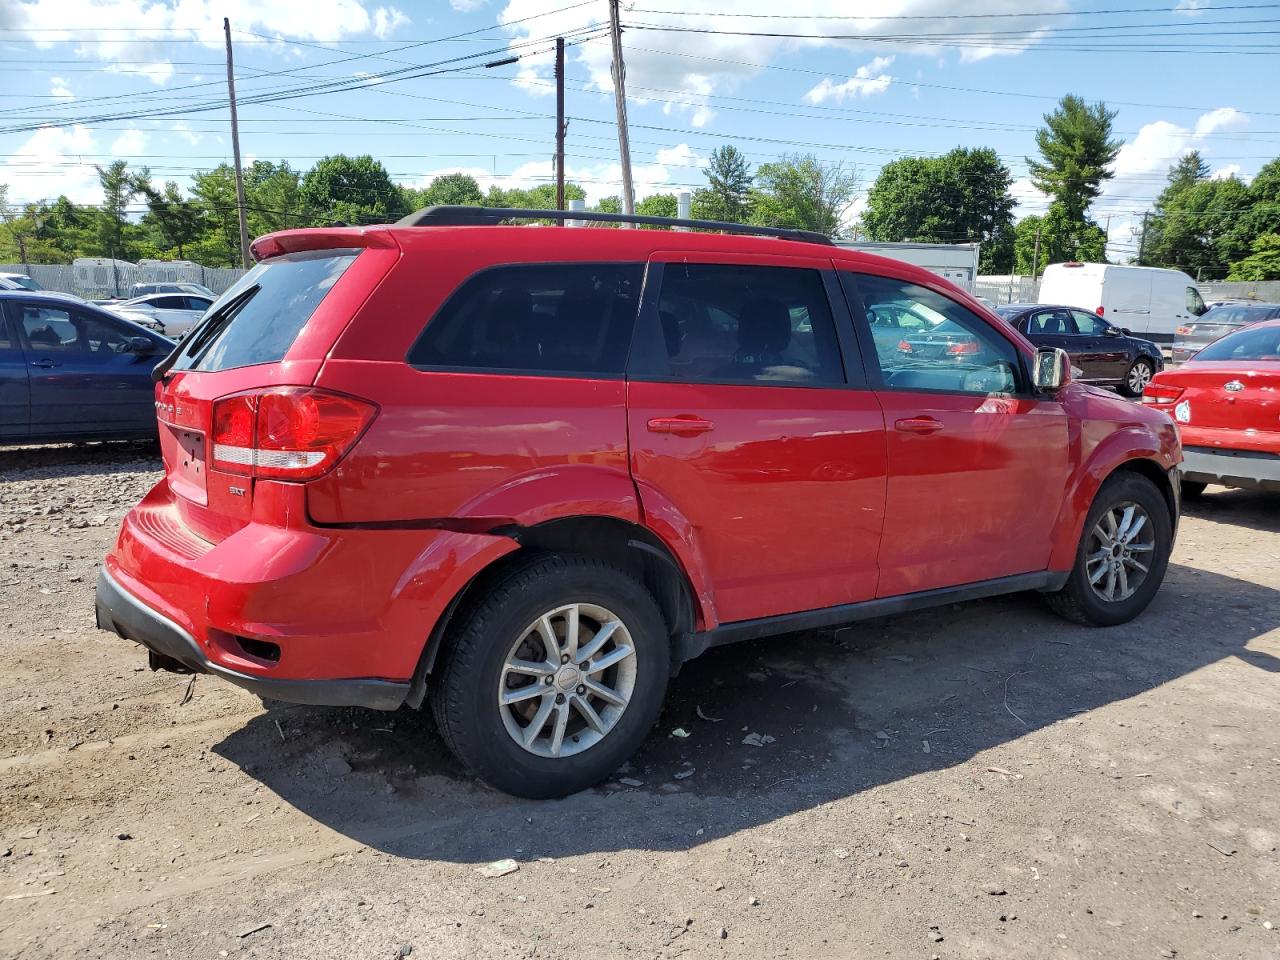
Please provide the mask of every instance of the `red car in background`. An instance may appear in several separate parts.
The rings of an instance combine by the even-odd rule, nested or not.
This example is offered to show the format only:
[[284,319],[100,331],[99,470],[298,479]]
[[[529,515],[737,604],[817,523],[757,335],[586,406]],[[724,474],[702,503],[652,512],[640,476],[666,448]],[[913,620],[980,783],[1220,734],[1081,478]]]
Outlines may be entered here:
[[1144,393],[1144,401],[1170,413],[1179,426],[1183,446],[1182,489],[1185,495],[1198,496],[1210,482],[1235,487],[1280,491],[1280,318],[1248,326],[1207,346],[1179,368],[1159,373]]

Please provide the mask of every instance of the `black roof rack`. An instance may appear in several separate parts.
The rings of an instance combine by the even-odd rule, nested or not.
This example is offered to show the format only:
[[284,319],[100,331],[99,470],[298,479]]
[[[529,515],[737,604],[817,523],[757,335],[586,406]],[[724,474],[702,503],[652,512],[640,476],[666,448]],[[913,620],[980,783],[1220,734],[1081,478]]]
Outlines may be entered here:
[[666,227],[682,227],[739,234],[765,236],[828,245],[833,243],[830,237],[820,233],[798,229],[769,227],[708,220],[672,218],[578,210],[545,210],[522,208],[496,208],[459,205],[438,205],[419,210],[397,221],[395,226],[466,226],[495,225],[505,220],[537,219],[568,220],[610,223],[624,223]]

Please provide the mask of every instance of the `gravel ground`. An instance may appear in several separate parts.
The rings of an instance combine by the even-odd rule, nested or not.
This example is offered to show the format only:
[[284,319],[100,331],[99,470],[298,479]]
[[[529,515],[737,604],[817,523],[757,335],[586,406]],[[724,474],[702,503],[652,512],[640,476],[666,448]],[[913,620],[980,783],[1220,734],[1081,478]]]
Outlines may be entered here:
[[[520,802],[477,786],[458,771],[422,715],[267,705],[223,682],[147,672],[141,649],[93,628],[93,578],[123,513],[158,475],[153,449],[105,446],[0,452],[0,957],[260,957],[264,958],[535,957],[1280,958],[1280,525],[1280,499],[1219,490],[1189,508],[1165,586],[1146,615],[1126,627],[1096,631],[1059,622],[1032,596],[984,601],[822,633],[722,648],[689,665],[674,682],[662,722],[622,780],[559,802]],[[477,868],[509,857],[519,870],[488,879]]]

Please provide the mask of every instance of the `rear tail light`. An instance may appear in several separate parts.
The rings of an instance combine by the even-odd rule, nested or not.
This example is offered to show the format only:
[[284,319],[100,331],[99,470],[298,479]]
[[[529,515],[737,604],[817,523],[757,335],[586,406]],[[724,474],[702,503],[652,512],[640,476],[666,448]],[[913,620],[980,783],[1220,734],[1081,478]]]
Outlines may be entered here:
[[947,348],[947,353],[954,356],[965,355],[970,355],[979,353],[979,344],[975,341],[962,341],[950,344]]
[[1143,399],[1144,403],[1169,404],[1176,402],[1183,393],[1185,388],[1169,384],[1159,383],[1153,381],[1146,386],[1143,393]]
[[1099,305],[1095,311],[1098,317],[1103,317],[1105,314],[1105,306]]
[[228,396],[214,402],[212,422],[212,465],[219,469],[261,478],[307,480],[323,475],[347,453],[375,417],[377,406],[363,400],[309,387],[281,387]]
[[914,352],[913,348],[909,342],[904,339],[898,342],[897,349],[900,353],[910,354]]
[[1193,330],[1187,326],[1178,326],[1175,330],[1175,334],[1178,336],[1190,336]]

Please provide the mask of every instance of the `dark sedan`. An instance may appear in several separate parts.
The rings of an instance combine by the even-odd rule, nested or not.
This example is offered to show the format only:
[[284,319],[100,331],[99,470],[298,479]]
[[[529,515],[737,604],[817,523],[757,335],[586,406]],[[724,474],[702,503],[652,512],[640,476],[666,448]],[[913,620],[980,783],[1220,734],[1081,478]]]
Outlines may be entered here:
[[148,438],[157,436],[151,369],[173,346],[172,340],[76,298],[55,293],[24,291],[0,291],[0,444]]
[[1215,306],[1203,315],[1184,325],[1177,327],[1171,353],[1173,362],[1178,363],[1184,362],[1208,345],[1226,335],[1251,324],[1280,317],[1280,304],[1270,303],[1251,303],[1242,301]]
[[1036,346],[1066,349],[1074,366],[1082,370],[1080,380],[1100,385],[1115,386],[1121,394],[1133,398],[1140,397],[1146,385],[1164,366],[1163,354],[1155,343],[1131,336],[1128,330],[1115,326],[1093,313],[1073,307],[1041,304],[1010,304],[996,307],[998,315],[1021,332]]

